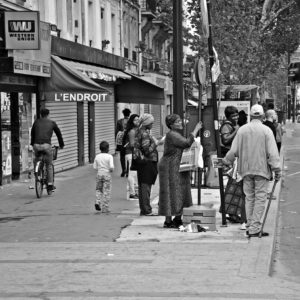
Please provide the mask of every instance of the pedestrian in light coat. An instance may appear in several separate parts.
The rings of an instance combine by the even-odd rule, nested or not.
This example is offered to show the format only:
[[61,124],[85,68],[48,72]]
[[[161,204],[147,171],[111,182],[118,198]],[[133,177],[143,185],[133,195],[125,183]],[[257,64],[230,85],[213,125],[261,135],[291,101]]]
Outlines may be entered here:
[[[237,171],[243,179],[243,187],[246,198],[246,202],[247,232],[248,236],[259,236],[261,229],[261,218],[264,212],[267,195],[269,181],[274,170],[275,174],[275,180],[279,180],[281,175],[280,160],[276,144],[273,133],[270,128],[262,124],[264,115],[263,106],[256,104],[251,107],[251,122],[241,127],[238,131],[233,141],[231,148],[223,160],[223,164],[232,165],[236,157],[239,157]],[[266,232],[262,232],[262,236],[269,235]]]

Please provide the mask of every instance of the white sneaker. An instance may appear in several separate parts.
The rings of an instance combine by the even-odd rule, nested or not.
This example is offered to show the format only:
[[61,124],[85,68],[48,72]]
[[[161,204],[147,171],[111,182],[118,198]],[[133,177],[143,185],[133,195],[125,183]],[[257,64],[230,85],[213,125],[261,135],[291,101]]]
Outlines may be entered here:
[[243,223],[240,228],[240,230],[246,230],[247,228],[246,227],[246,223]]

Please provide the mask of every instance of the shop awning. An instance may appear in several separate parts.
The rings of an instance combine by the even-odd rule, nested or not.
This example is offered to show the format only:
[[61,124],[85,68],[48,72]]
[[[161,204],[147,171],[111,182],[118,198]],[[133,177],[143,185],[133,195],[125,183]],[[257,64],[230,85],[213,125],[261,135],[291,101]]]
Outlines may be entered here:
[[97,92],[101,92],[108,93],[110,92],[99,84],[95,82],[87,76],[84,75],[70,64],[66,61],[62,59],[57,56],[51,55],[51,78],[44,78],[40,80],[40,90],[46,92]]
[[116,102],[121,103],[138,103],[145,104],[164,105],[164,89],[137,76],[131,75],[131,80],[125,80],[127,81],[122,80],[122,83],[116,86]]

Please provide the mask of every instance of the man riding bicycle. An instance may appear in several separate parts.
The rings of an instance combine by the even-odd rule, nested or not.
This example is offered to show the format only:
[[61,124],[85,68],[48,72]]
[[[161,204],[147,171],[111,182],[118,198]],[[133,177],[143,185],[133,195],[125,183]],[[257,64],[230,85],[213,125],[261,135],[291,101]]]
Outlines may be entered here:
[[61,132],[59,128],[56,123],[49,118],[50,110],[43,108],[40,112],[41,118],[37,119],[34,123],[31,130],[31,144],[35,153],[34,166],[35,166],[41,154],[45,154],[45,160],[47,168],[48,180],[48,185],[47,189],[53,191],[53,176],[52,159],[53,161],[52,152],[51,139],[54,130],[57,137],[59,144],[60,148],[63,149],[64,143]]

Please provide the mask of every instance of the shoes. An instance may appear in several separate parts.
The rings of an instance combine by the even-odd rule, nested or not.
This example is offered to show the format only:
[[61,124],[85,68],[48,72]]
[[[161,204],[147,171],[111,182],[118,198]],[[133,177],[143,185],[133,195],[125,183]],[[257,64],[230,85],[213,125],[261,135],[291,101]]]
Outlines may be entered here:
[[125,176],[125,172],[122,172],[120,176],[123,177]]
[[240,228],[240,230],[246,230],[247,229],[246,224],[247,223],[243,223]]
[[97,203],[95,203],[95,208],[97,211],[101,211],[100,205]]
[[47,187],[47,191],[53,191],[57,188],[53,185],[48,185]]
[[138,195],[134,194],[130,194],[129,199],[134,200],[135,200],[139,199]]
[[241,223],[241,218],[238,216],[233,215],[229,215],[229,217],[226,217],[227,220],[232,223]]
[[176,227],[177,228],[178,228],[183,225],[182,219],[173,218],[172,223],[173,221],[173,223]]
[[[259,237],[260,232],[259,232],[252,234],[250,234],[247,230],[246,235],[247,233],[248,237]],[[265,232],[264,233],[263,231],[261,236],[269,236],[269,233]]]
[[[276,196],[274,195],[273,194],[271,200],[276,200]],[[267,193],[267,198],[270,199],[271,193]]]
[[174,221],[170,222],[164,222],[163,227],[164,228],[177,228],[177,226],[172,222]]

